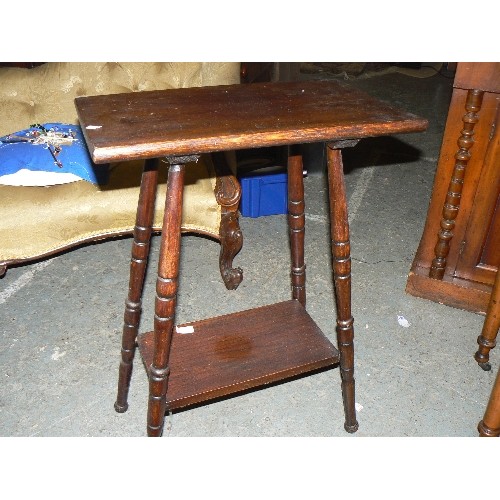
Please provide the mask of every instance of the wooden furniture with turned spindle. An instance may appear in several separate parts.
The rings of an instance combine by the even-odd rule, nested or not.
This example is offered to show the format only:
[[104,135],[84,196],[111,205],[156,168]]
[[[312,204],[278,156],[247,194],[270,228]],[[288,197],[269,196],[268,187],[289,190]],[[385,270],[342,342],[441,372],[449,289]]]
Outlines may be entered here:
[[478,423],[478,429],[480,437],[500,437],[500,370],[499,370],[496,377],[483,419]]
[[[485,369],[489,370],[491,367],[488,362],[489,358],[489,350],[496,346],[496,339],[500,326],[500,274],[497,275],[488,307],[487,313],[481,334],[478,339],[479,349],[475,355],[476,361]],[[487,437],[500,436],[500,371],[499,369],[484,416],[478,425],[480,436]],[[484,364],[488,365],[485,368]]]
[[[76,107],[91,155],[97,164],[116,160],[165,158],[169,164],[165,212],[160,248],[153,331],[139,335],[137,341],[150,381],[147,431],[150,436],[161,436],[166,412],[339,364],[345,415],[345,430],[355,432],[358,427],[355,406],[353,324],[351,310],[351,267],[348,219],[341,150],[353,146],[364,137],[421,131],[427,127],[427,121],[334,82],[292,82],[288,83],[265,83],[184,89],[77,98]],[[302,162],[300,157],[290,156],[288,162],[292,300],[189,324],[192,333],[181,334],[175,326],[175,314],[179,267],[180,223],[185,165],[201,154],[248,148],[293,145],[307,142],[325,142],[327,150],[333,266],[336,297],[338,351],[306,312],[304,241],[305,224]],[[125,411],[139,314],[137,310],[134,327],[125,326],[116,410]],[[146,227],[150,215],[144,216],[154,196],[155,169],[144,171],[143,188],[146,195],[141,198],[138,213]],[[137,296],[142,287],[143,275],[132,262],[129,294]]]
[[453,86],[453,91],[432,193],[423,233],[408,278],[406,290],[409,294],[474,312],[485,313],[487,308],[500,263],[500,176],[498,172],[500,157],[500,63],[458,63]]
[[487,371],[491,370],[491,366],[489,362],[489,358],[490,350],[496,346],[496,339],[500,325],[500,276],[497,272],[497,276],[492,291],[486,314],[486,316],[480,336],[477,339],[478,349],[474,356],[480,367]]

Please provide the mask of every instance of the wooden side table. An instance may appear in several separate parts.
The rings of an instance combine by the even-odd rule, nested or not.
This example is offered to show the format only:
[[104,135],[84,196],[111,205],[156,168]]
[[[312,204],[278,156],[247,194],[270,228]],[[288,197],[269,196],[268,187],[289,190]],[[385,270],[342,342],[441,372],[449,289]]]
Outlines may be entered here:
[[[76,98],[76,107],[91,155],[96,163],[137,159],[166,158],[169,164],[165,214],[161,240],[156,291],[154,330],[138,336],[137,341],[150,381],[148,416],[148,436],[159,436],[162,432],[165,412],[309,372],[316,369],[340,364],[346,431],[355,432],[358,427],[355,408],[353,322],[351,311],[351,266],[349,232],[341,148],[354,146],[362,137],[422,131],[427,127],[427,121],[334,82],[290,82],[207,87]],[[186,325],[193,333],[182,334],[174,327],[180,251],[180,222],[185,164],[201,154],[255,147],[283,146],[306,142],[326,142],[327,148],[333,266],[336,295],[338,351],[306,312],[304,247],[305,215],[301,157],[291,156],[288,162],[292,300]],[[116,411],[125,411],[140,310],[138,306],[133,326],[125,324]],[[142,249],[148,247],[147,214],[152,202],[155,182],[151,170],[143,172],[144,195],[139,200],[138,215],[143,229]],[[142,289],[143,274],[132,259],[129,295]],[[147,257],[145,249],[141,257],[143,263]]]

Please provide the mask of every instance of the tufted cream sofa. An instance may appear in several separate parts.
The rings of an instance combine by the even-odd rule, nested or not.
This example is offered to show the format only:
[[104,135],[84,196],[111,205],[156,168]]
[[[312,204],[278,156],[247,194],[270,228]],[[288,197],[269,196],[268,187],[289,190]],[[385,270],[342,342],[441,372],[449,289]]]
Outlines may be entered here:
[[[82,243],[133,232],[142,168],[141,162],[123,162],[110,165],[109,184],[97,186],[82,180],[67,184],[38,187],[0,185],[0,276],[4,273],[8,265],[18,264],[49,256]],[[63,63],[49,62],[32,69],[20,68],[0,68],[0,137],[27,128],[34,123],[58,122],[72,124],[78,124],[74,100],[77,96],[239,83],[240,75],[240,63]],[[242,278],[241,270],[232,268],[232,259],[241,247],[241,233],[238,226],[237,209],[239,198],[239,186],[234,175],[234,163],[224,158],[214,163],[208,155],[188,168],[184,197],[182,231],[209,235],[221,241],[220,269],[227,288],[236,288]],[[166,178],[161,172],[155,210],[154,229],[161,229]]]

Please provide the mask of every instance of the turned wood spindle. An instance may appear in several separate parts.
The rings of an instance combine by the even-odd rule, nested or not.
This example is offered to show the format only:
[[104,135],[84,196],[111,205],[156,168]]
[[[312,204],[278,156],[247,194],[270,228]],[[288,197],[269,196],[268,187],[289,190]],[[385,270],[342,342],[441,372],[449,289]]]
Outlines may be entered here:
[[468,91],[465,108],[466,112],[462,119],[464,126],[457,142],[459,149],[455,155],[455,163],[453,173],[450,181],[446,198],[442,212],[442,218],[440,224],[440,230],[437,236],[438,239],[434,250],[435,256],[432,262],[429,277],[436,279],[442,279],[445,271],[451,240],[454,234],[455,223],[459,210],[466,168],[471,156],[470,150],[474,143],[474,128],[479,119],[479,112],[481,108],[484,92],[479,90],[472,89]]
[[154,209],[158,179],[158,164],[156,159],[145,160],[141,182],[138,207],[133,235],[133,239],[130,264],[130,271],[128,295],[125,304],[124,320],[122,338],[121,359],[119,370],[117,397],[114,407],[117,412],[122,413],[128,409],[128,395],[138,332],[142,309],[142,295],[145,275],[150,248],[150,244],[154,214]]
[[500,437],[500,370],[499,370],[496,377],[483,419],[479,423],[477,427],[480,437]]
[[351,265],[349,231],[347,204],[341,151],[335,143],[329,143],[327,149],[327,158],[330,204],[331,240],[337,313],[337,332],[338,346],[340,353],[340,367],[344,408],[346,418],[344,426],[347,432],[353,433],[357,431],[359,425],[356,419],[355,400],[354,357],[354,340],[353,320],[351,309]]
[[305,218],[304,188],[303,177],[303,168],[302,157],[298,155],[294,155],[288,157],[288,219],[291,250],[291,276],[292,298],[298,300],[305,308],[306,302],[306,290],[305,286],[306,276],[306,266],[304,260]]
[[181,238],[181,227],[184,174],[184,163],[174,163],[179,159],[169,159],[170,163],[168,174],[165,207],[156,286],[154,326],[154,352],[153,361],[149,371],[150,375],[150,382],[147,431],[149,436],[161,436],[163,428],[166,406],[166,396],[168,384],[169,367],[168,363],[173,330],[175,323],[175,311],[177,299],[179,265]]
[[490,350],[496,346],[496,339],[500,326],[500,269],[497,273],[489,301],[485,319],[481,333],[477,340],[479,347],[474,356],[480,367],[487,371],[491,370],[491,366],[489,362],[489,356]]

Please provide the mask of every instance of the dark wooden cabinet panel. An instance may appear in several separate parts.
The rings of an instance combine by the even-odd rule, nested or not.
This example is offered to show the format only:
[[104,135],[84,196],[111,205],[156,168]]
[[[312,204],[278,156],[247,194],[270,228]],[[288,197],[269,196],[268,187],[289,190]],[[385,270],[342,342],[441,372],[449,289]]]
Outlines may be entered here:
[[500,187],[500,63],[459,63],[454,83],[454,89],[450,106],[425,227],[409,276],[406,289],[408,293],[459,308],[485,313],[500,262],[500,211],[499,207]]

